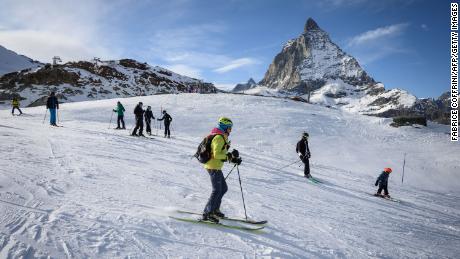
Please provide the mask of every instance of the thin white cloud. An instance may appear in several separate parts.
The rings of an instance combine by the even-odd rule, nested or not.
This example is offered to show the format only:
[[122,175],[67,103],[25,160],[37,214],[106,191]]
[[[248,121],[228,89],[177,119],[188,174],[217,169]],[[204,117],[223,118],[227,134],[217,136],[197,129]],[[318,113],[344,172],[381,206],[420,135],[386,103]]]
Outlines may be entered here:
[[231,61],[229,64],[219,68],[215,69],[214,71],[218,73],[225,73],[238,68],[250,65],[255,64],[258,62],[254,59],[250,58],[241,58]]
[[54,1],[48,0],[36,1],[26,0],[22,1],[2,0],[0,11],[0,22],[2,26],[0,33],[0,44],[19,53],[44,62],[50,62],[51,56],[58,55],[65,61],[91,58],[95,56],[103,58],[110,58],[117,55],[117,50],[109,44],[109,37],[110,33],[104,25],[110,11],[117,7],[116,1],[109,5],[101,1],[94,1],[84,0],[77,3],[72,1]]
[[400,34],[408,27],[408,23],[399,23],[401,24],[396,24],[388,26],[382,27],[372,30],[367,31],[354,37],[349,40],[348,45],[350,47],[360,46],[368,44],[371,44],[384,38],[392,37]]
[[428,31],[429,29],[428,25],[424,24],[420,24],[422,25],[420,26],[422,30],[423,29],[424,31]]
[[367,31],[351,38],[346,45],[346,51],[355,56],[361,65],[367,65],[395,54],[408,54],[413,53],[412,49],[405,46],[404,36],[404,32],[410,24],[406,23],[401,23],[388,26],[376,28],[376,29]]
[[149,49],[146,53],[150,60],[158,60],[167,67],[176,67],[188,72],[187,76],[191,74],[201,75],[201,71],[205,70],[220,73],[225,73],[243,66],[247,66],[258,62],[254,58],[246,57],[236,59],[221,52],[225,45],[220,36],[227,31],[227,27],[221,23],[217,22],[212,24],[199,24],[176,28],[170,28],[157,31],[151,36]]
[[165,65],[165,69],[166,68],[176,73],[194,78],[199,79],[201,78],[201,70],[182,64],[177,64],[173,65]]

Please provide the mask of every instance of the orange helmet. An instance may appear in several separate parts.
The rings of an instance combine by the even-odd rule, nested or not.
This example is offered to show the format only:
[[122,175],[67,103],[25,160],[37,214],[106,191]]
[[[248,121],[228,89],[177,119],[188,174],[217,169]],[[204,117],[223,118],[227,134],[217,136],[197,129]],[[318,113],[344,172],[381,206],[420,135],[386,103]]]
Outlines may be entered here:
[[391,173],[392,171],[392,169],[390,168],[384,168],[384,172],[386,172]]

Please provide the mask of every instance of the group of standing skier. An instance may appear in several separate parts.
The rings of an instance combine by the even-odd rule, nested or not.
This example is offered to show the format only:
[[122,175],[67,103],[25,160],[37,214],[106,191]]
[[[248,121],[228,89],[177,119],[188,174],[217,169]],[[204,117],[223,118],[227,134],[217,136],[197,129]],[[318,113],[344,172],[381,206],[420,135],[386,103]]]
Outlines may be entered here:
[[[143,109],[143,103],[139,102],[136,106],[134,110],[136,124],[131,135],[134,136],[145,136],[143,133],[144,123],[144,119],[145,121],[147,134],[152,135],[151,120],[155,118],[152,111],[151,106],[147,106],[146,110]],[[164,121],[164,126],[165,128],[164,133],[164,137],[170,138],[170,126],[172,121],[172,117],[168,114],[166,110],[162,110],[162,117],[157,119],[159,121]]]

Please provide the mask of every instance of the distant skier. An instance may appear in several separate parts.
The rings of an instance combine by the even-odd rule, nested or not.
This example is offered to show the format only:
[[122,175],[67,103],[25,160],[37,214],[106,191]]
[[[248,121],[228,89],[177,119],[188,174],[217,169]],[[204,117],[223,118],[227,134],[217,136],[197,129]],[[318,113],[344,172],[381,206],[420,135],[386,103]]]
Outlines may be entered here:
[[[375,183],[375,186],[379,186],[379,187],[376,194],[373,195],[378,196],[390,198],[390,196],[388,190],[388,180],[389,176],[392,171],[392,169],[390,168],[384,168],[383,172],[380,174]],[[384,191],[384,195],[381,194],[382,190]]]
[[[120,100],[119,102],[118,100],[116,109],[113,110],[113,112],[117,112],[118,117],[117,118],[117,125],[116,129],[127,129],[125,128],[124,115],[125,109],[121,103]],[[122,125],[122,127],[120,127],[120,122]]]
[[172,119],[172,117],[165,111],[167,110],[163,110],[163,117],[156,120],[160,121],[163,120],[164,120],[164,124],[165,128],[164,135],[165,139],[166,137],[170,138],[170,126]]
[[146,111],[145,112],[144,116],[146,124],[146,132],[150,135],[152,135],[151,130],[151,119],[155,119],[155,118],[151,109],[151,106],[148,106]]
[[12,115],[14,115],[14,112],[16,108],[20,113],[21,116],[22,112],[20,108],[19,109],[20,105],[19,101],[17,97],[14,97],[12,101]]
[[46,108],[49,109],[50,113],[50,125],[55,126],[57,126],[56,121],[56,113],[59,108],[59,103],[57,97],[55,96],[55,92],[51,92],[50,95],[47,100]]
[[311,178],[309,160],[311,156],[311,155],[308,144],[308,140],[309,134],[305,131],[302,135],[302,139],[297,143],[296,150],[301,160],[305,165],[304,170],[304,176],[307,178]]
[[[144,111],[142,108],[143,104],[142,102],[138,102],[140,103],[135,107],[134,111],[136,123],[136,125],[131,135],[134,136],[144,136],[143,133],[143,117]],[[137,134],[137,130],[139,129],[139,134]]]
[[212,185],[212,192],[203,212],[202,220],[218,223],[220,218],[225,216],[220,210],[222,198],[228,189],[225,179],[221,170],[225,161],[231,162],[240,165],[242,161],[237,150],[233,150],[230,154],[228,151],[230,145],[228,140],[233,124],[231,120],[222,116],[218,122],[218,126],[212,130],[210,136],[212,139],[210,149],[211,159],[203,165],[204,166],[210,177]]

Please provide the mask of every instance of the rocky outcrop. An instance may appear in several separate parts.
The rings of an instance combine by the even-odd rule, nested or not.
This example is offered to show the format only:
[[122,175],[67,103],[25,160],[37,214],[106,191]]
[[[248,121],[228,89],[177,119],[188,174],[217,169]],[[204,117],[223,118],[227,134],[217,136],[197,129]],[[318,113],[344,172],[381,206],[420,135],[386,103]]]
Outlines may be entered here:
[[91,62],[85,61],[71,62],[61,65],[51,66],[49,65],[39,68],[6,74],[0,78],[0,101],[10,101],[13,96],[19,97],[24,105],[34,106],[43,104],[44,96],[48,95],[50,91],[55,91],[61,100],[69,102],[76,101],[122,97],[127,97],[165,93],[195,92],[202,93],[214,93],[218,91],[213,84],[204,82],[200,80],[180,75],[160,67],[152,67],[145,63],[141,63],[131,59],[123,59],[118,61],[105,61]]
[[233,88],[232,92],[241,92],[247,90],[248,90],[257,86],[256,82],[251,78],[250,78],[247,83],[242,84],[238,84]]

